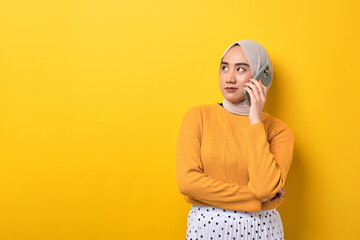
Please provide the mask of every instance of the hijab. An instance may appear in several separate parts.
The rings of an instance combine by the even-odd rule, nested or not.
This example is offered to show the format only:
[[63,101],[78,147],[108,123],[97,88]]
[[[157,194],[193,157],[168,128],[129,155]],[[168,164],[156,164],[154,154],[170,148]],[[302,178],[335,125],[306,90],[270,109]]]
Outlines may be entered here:
[[[272,63],[266,50],[261,44],[252,40],[241,40],[231,44],[225,51],[221,59],[220,64],[228,50],[235,45],[239,45],[242,49],[249,63],[251,71],[252,79],[255,75],[264,64],[268,64],[270,70],[271,76],[271,81],[273,77],[273,68]],[[239,115],[249,115],[250,107],[246,103],[245,99],[239,102],[233,103],[224,98],[222,102],[224,108],[229,112]],[[268,90],[271,86],[271,82],[267,88]]]

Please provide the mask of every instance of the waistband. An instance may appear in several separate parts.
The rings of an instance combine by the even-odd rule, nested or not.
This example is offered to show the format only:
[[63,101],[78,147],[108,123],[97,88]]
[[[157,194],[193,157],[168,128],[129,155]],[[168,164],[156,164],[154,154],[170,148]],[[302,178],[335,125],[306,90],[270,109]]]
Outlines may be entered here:
[[223,216],[228,217],[239,217],[244,219],[259,218],[270,218],[277,215],[280,215],[276,208],[267,210],[261,210],[258,212],[251,212],[234,210],[224,209],[216,207],[210,206],[204,206],[192,204],[190,211],[192,211],[196,213],[200,213],[219,217]]

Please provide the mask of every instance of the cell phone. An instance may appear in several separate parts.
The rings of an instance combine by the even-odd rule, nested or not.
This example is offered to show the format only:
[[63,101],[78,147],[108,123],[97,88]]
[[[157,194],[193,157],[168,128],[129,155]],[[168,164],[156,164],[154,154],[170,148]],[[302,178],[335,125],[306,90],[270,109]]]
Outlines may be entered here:
[[[271,78],[271,74],[269,66],[266,64],[264,64],[255,75],[253,78],[257,79],[258,81],[261,79],[263,85],[267,87],[268,86],[269,86],[272,80]],[[247,106],[251,106],[251,102],[250,100],[251,98],[248,92],[244,89],[244,95]],[[254,84],[253,82],[252,84]]]

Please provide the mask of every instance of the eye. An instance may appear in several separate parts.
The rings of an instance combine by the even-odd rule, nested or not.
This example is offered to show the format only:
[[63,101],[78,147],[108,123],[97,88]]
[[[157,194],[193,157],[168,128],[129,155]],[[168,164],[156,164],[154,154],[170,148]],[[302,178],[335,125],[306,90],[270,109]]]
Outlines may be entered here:
[[243,68],[240,67],[236,69],[243,69],[243,71],[247,71]]
[[223,65],[222,70],[226,70],[225,69],[223,69],[228,67],[224,66]]

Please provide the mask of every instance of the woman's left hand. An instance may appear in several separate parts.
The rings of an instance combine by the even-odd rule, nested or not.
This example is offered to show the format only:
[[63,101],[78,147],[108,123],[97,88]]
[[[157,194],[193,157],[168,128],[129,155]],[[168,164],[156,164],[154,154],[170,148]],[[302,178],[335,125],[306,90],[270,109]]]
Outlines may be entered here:
[[[255,78],[251,78],[250,81],[252,82],[249,82],[245,83],[245,87],[244,89],[249,93],[250,97],[250,102],[251,104],[249,114],[250,123],[253,124],[260,122],[261,122],[261,117],[264,105],[265,105],[266,100],[266,96],[268,89],[267,87],[262,84],[261,79],[259,81]],[[254,84],[250,83],[253,82]],[[250,85],[251,89],[249,87]]]
[[276,201],[276,200],[284,197],[285,191],[284,187],[282,187],[282,188],[271,200],[272,202]]
[[278,191],[275,195],[275,196],[272,197],[264,200],[261,201],[263,202],[267,202],[265,201],[271,200],[271,202],[273,202],[277,200],[277,199],[284,198],[285,192],[285,190],[283,186],[282,189]]

